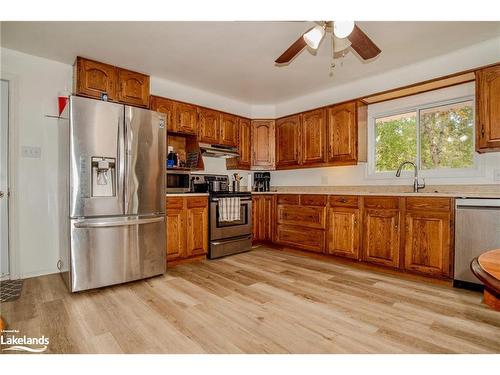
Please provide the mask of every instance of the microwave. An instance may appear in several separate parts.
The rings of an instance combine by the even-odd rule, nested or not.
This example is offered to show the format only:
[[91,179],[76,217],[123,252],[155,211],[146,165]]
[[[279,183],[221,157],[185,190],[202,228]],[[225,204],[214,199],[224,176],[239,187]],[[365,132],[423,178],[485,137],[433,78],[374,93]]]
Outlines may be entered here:
[[190,181],[191,175],[189,171],[183,171],[167,170],[166,177],[166,189],[167,193],[181,193],[190,192]]

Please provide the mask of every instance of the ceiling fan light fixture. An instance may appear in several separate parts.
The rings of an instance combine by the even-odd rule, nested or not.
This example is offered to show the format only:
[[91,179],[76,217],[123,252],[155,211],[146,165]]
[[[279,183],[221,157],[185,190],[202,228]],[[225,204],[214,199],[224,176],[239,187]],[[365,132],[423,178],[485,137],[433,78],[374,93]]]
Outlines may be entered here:
[[352,32],[354,28],[354,21],[335,21],[333,26],[333,30],[336,37],[341,39],[343,38],[347,38]]
[[309,47],[313,49],[317,49],[321,41],[325,34],[325,27],[323,26],[318,25],[303,35],[303,38],[306,43]]

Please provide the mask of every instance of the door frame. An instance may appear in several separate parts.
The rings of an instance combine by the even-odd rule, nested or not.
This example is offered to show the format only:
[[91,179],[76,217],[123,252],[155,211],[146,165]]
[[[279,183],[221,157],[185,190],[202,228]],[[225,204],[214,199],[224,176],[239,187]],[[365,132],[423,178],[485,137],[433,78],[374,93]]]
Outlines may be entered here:
[[18,105],[19,77],[1,70],[0,79],[8,81],[8,96],[9,100],[8,113],[8,186],[9,193],[8,202],[8,233],[9,237],[8,241],[9,255],[9,280],[19,279],[21,274],[19,247],[19,227],[18,202],[19,198],[17,192],[18,181],[17,176],[17,172],[19,169],[19,142]]

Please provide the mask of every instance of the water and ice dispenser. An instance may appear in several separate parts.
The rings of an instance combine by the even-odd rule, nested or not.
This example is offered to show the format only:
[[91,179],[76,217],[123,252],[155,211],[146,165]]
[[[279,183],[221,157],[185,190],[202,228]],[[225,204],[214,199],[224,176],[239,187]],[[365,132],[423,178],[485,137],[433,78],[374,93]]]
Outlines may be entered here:
[[91,157],[92,175],[92,197],[109,197],[116,196],[116,159],[107,157]]

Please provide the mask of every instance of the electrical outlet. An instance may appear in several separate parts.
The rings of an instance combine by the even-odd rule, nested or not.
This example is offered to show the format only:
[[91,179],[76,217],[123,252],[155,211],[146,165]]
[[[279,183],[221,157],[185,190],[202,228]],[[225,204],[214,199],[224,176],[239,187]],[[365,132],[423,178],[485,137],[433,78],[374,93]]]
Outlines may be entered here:
[[21,146],[21,156],[24,158],[37,158],[37,159],[41,158],[41,147],[37,146]]
[[500,169],[494,169],[493,173],[493,177],[494,181],[500,181]]
[[322,175],[321,178],[321,184],[324,185],[328,185],[328,176],[326,175]]

